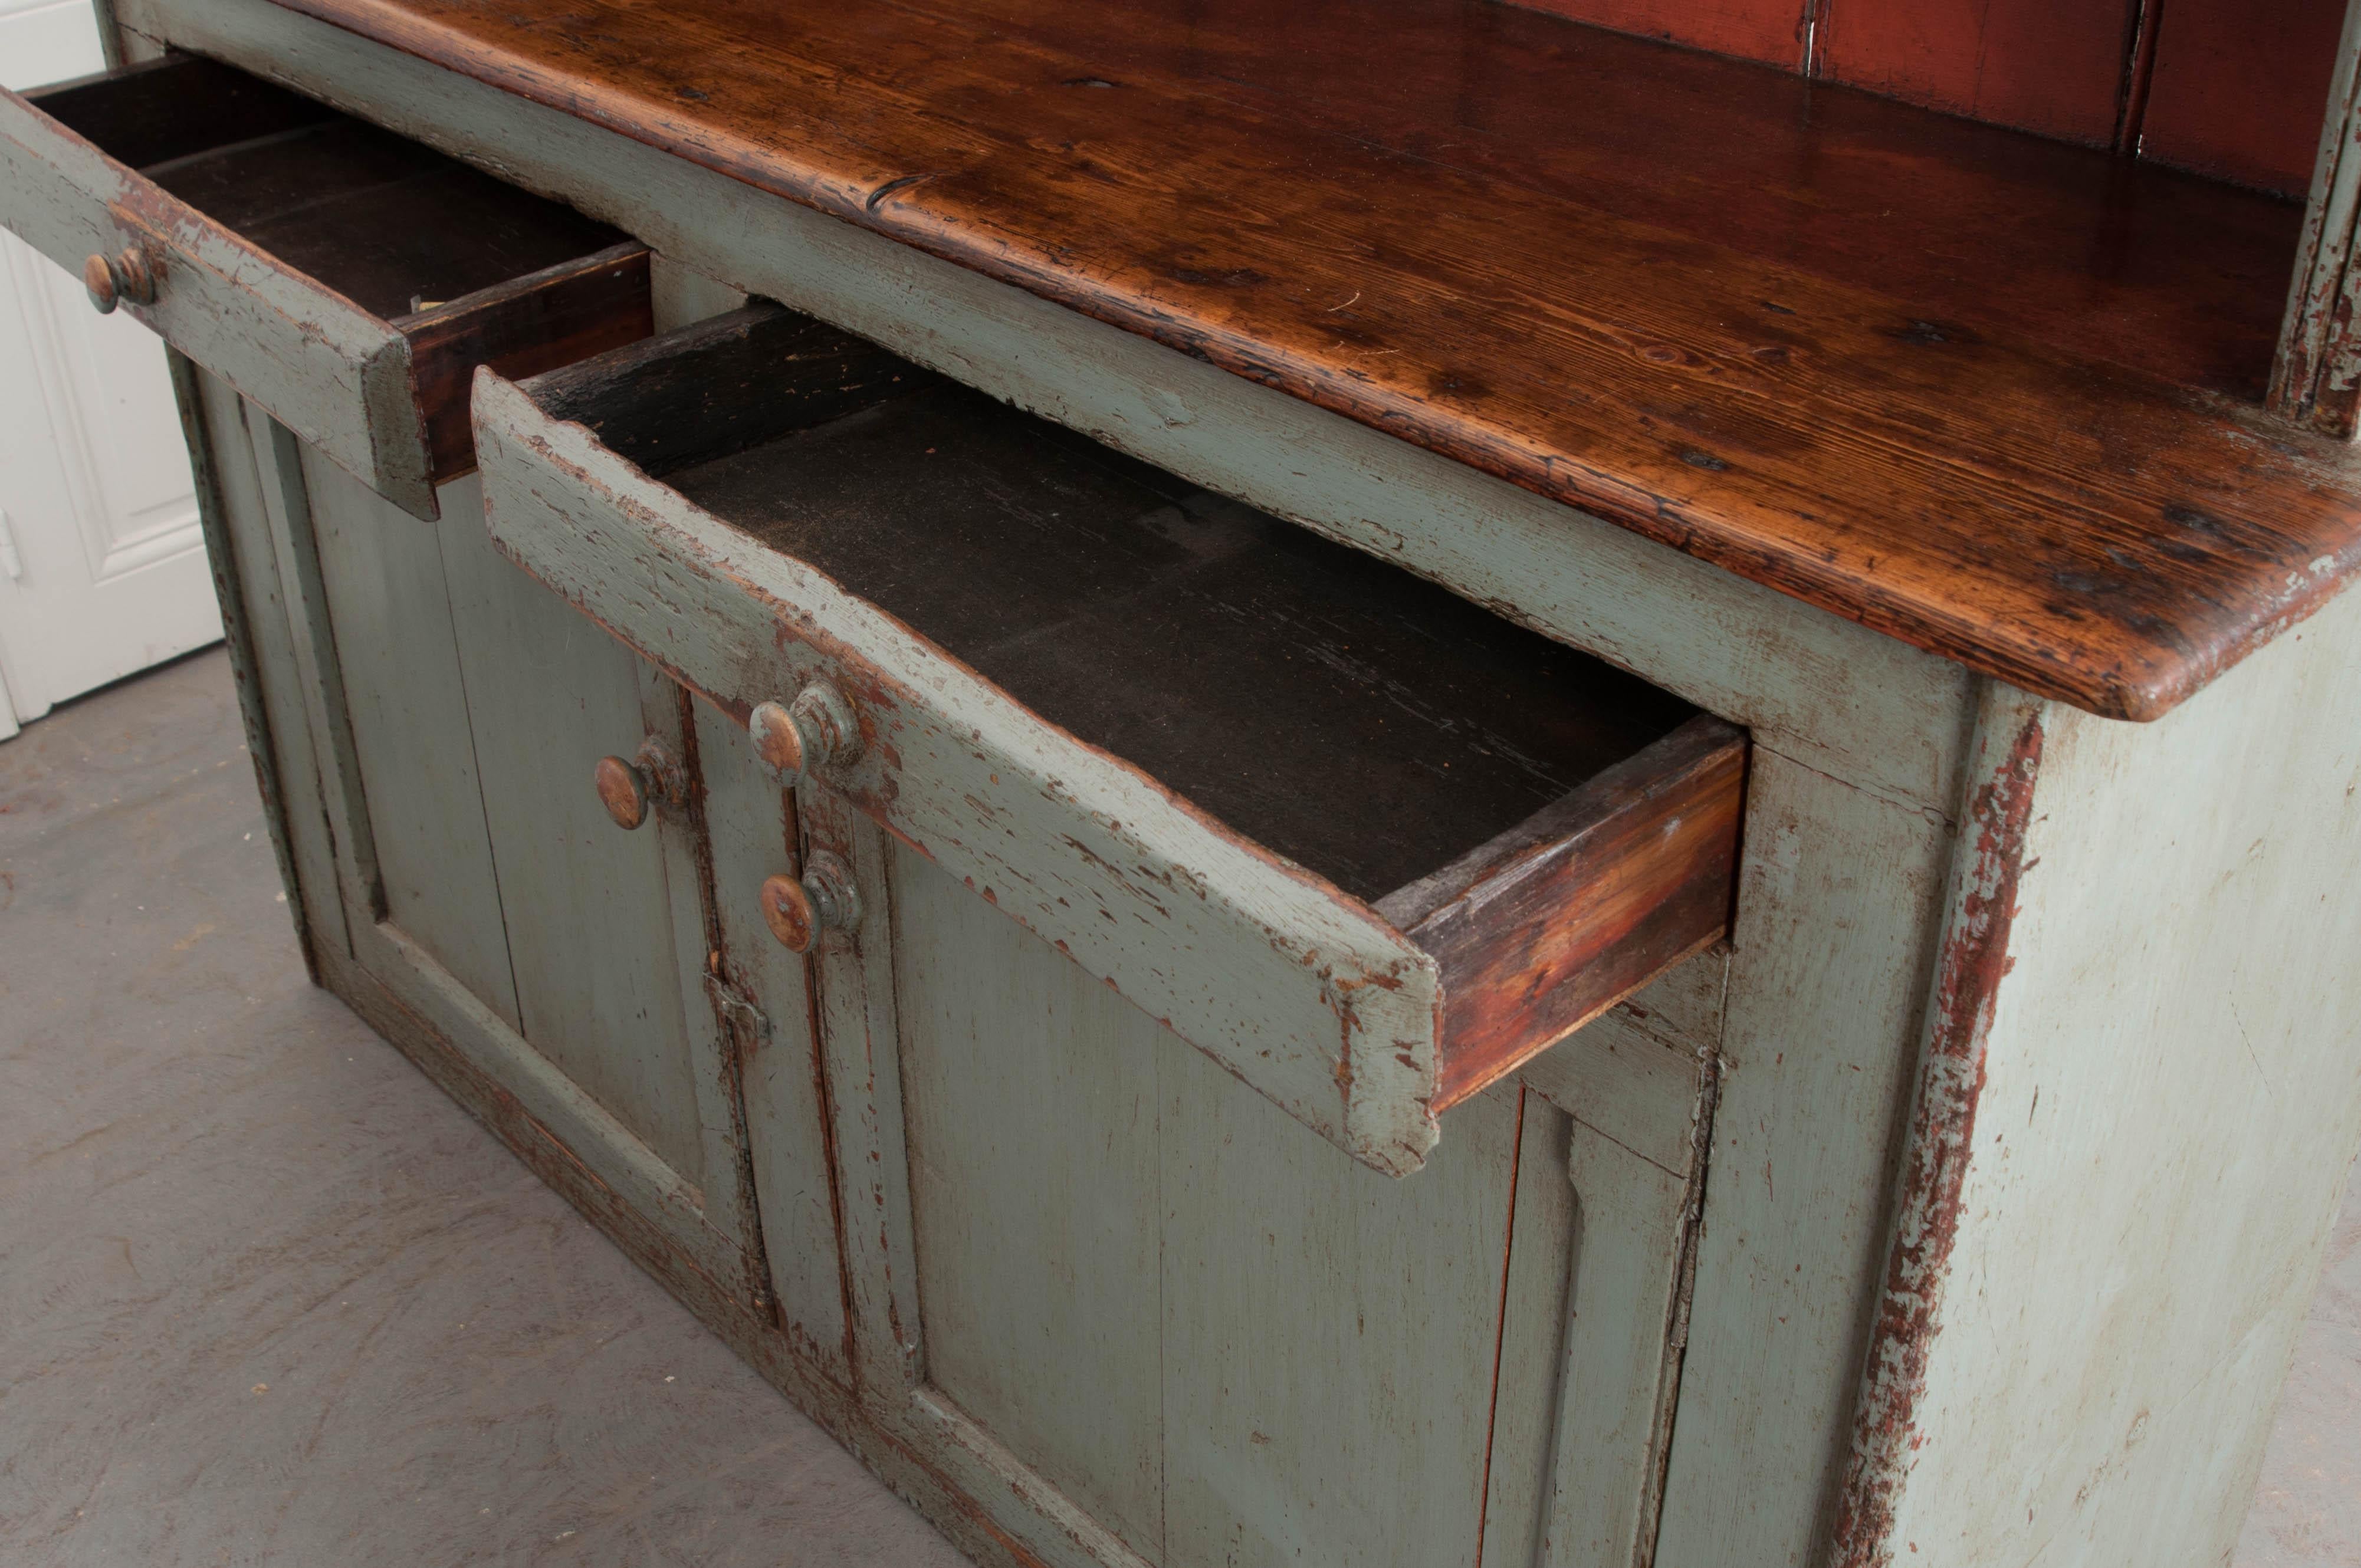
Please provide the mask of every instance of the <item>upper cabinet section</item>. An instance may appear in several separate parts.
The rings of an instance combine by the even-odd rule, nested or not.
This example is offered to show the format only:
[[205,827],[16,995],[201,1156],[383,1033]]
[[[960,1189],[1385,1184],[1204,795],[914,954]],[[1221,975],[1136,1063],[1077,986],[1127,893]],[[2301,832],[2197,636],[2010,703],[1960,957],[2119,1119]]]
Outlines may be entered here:
[[19,96],[0,93],[0,222],[84,280],[98,309],[130,312],[390,499],[422,518],[435,516],[434,485],[474,466],[466,397],[469,374],[483,362],[527,375],[649,334],[648,253],[618,233],[425,148],[218,63],[177,57]]
[[[2361,476],[2348,446],[2268,413],[2263,403],[2304,218],[2285,198],[1738,61],[1477,0],[1321,0],[1301,6],[1159,0],[1115,9],[1072,0],[909,0],[877,7],[703,0],[653,8],[618,0],[289,0],[292,8],[958,262],[1488,471],[2020,686],[2114,717],[2154,718],[2325,599],[2361,560]],[[2324,105],[2290,103],[2286,112],[2316,126]]]

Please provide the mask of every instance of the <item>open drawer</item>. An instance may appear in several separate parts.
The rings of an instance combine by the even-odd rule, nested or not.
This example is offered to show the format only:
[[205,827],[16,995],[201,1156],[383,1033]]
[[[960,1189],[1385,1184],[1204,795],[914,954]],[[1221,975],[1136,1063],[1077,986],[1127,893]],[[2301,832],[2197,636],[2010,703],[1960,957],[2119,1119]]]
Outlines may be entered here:
[[[1622,672],[1510,624],[1427,583],[928,374],[836,329],[763,303],[520,384],[479,374],[474,405],[489,529],[507,554],[655,663],[749,724],[764,757],[839,794],[1358,1159],[1396,1174],[1417,1168],[1437,1136],[1435,1117],[1727,929],[1747,751],[1742,733]],[[879,891],[830,885],[810,867],[795,909],[765,910],[792,946],[829,921],[874,917]],[[770,867],[719,868],[721,895],[754,898]]]
[[19,96],[0,92],[0,221],[52,260],[82,273],[99,309],[125,308],[397,504],[425,519],[437,515],[433,486],[474,466],[467,404],[469,375],[481,363],[525,376],[646,335],[652,329],[647,251],[618,232],[402,138],[212,60],[181,55]]

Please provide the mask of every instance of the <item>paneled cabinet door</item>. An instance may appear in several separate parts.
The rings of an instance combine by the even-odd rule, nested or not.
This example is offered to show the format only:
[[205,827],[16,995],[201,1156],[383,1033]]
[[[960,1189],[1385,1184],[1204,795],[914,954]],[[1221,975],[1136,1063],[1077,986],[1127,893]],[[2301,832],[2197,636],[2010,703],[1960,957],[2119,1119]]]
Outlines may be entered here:
[[[743,1016],[708,978],[716,962],[688,698],[499,554],[485,536],[473,477],[443,487],[441,522],[422,522],[351,477],[215,378],[191,370],[220,561],[240,579],[277,784],[288,800],[294,879],[313,947],[365,970],[731,1296],[760,1310],[768,1299],[735,1065]],[[646,810],[638,828],[620,827],[599,788],[608,755],[646,781]]]
[[873,1415],[989,1512],[994,1529],[1048,1563],[1624,1568],[1646,1560],[1675,1342],[1701,1075],[1696,1058],[1612,1015],[1548,1055],[1551,1080],[1499,1084],[1463,1109],[1466,1124],[1417,1174],[1395,1179],[1356,1164],[953,878],[820,788],[800,793],[805,861],[849,888],[851,910],[813,934],[814,970],[845,1212],[883,1220],[844,1229],[856,1373]]

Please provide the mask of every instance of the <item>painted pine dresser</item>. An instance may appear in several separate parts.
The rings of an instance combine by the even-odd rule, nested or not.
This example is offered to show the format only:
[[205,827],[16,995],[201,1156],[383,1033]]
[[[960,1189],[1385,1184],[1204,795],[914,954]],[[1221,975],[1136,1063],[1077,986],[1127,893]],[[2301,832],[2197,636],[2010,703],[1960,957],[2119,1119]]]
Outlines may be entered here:
[[2225,1563],[2361,1121],[2361,598],[2352,312],[2354,31],[2334,5],[2262,24],[2196,0],[2041,22],[1842,1],[1805,6],[1561,9],[1792,67],[1783,71],[1472,0],[773,4],[712,0],[115,0],[115,72],[0,104],[0,219],[170,341],[256,763],[312,970],[981,1563],[1390,1568]]

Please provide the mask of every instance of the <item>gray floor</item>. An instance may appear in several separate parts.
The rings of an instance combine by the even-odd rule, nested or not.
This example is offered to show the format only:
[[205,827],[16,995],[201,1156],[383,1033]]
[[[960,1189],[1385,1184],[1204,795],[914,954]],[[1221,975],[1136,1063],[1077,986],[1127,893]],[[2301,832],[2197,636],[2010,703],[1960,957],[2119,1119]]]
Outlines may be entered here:
[[[0,748],[0,1568],[205,1564],[678,1563],[954,1568],[957,1555],[391,1051],[301,974],[222,658],[215,651],[64,708]],[[2361,1201],[2349,1204],[2237,1562],[2240,1568],[2361,1563]]]

